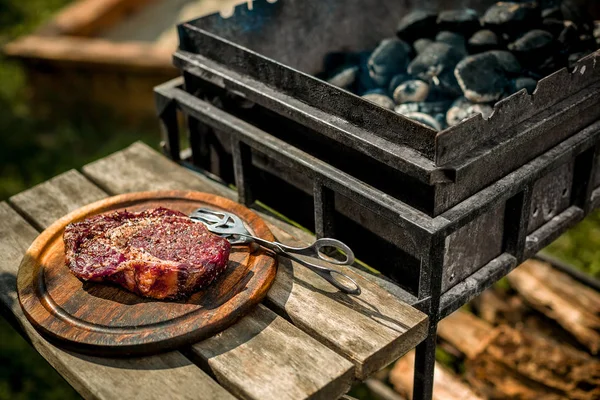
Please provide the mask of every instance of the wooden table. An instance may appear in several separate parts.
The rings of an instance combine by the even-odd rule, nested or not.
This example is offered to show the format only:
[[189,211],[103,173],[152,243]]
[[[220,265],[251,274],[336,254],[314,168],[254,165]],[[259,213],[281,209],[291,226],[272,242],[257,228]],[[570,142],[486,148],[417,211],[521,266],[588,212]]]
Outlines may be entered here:
[[[33,329],[20,308],[16,292],[16,274],[24,252],[40,232],[61,216],[84,205],[108,196],[127,192],[168,189],[183,189],[210,192],[231,198],[237,195],[231,190],[172,162],[142,143],[135,143],[128,148],[83,167],[81,171],[71,170],[0,203],[0,301],[2,313],[32,344],[35,348],[84,398],[101,399],[127,398],[156,399],[294,399],[310,398],[335,399],[345,394],[354,380],[363,380],[413,348],[426,337],[427,317],[392,294],[395,287],[385,280],[352,267],[343,269],[358,281],[363,291],[358,298],[341,294],[312,272],[285,259],[280,259],[277,277],[264,302],[234,325],[213,337],[180,350],[142,358],[107,358],[84,355],[64,350],[49,343]],[[310,234],[268,215],[262,214],[277,239],[289,245],[313,240]]]

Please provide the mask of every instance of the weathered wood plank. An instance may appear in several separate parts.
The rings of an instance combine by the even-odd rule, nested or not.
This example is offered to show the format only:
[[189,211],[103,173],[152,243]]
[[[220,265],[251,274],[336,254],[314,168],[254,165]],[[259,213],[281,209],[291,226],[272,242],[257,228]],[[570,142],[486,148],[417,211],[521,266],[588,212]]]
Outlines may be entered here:
[[567,275],[555,269],[549,264],[535,260],[527,260],[507,276],[510,284],[533,307],[558,323],[571,334],[593,354],[598,354],[600,350],[600,295],[595,291],[576,281]]
[[49,226],[58,218],[82,206],[107,197],[106,193],[96,186],[92,184],[83,176],[75,170],[70,170],[32,188],[11,197],[9,202],[37,228],[41,230]]
[[130,15],[149,3],[149,0],[85,0],[75,2],[64,8],[59,12],[46,24],[39,29],[36,33],[41,35],[50,36],[91,36],[117,23]]
[[104,66],[108,65],[115,69],[132,73],[146,73],[150,70],[154,73],[160,73],[172,78],[177,72],[172,66],[170,61],[173,51],[169,49],[162,48],[143,42],[115,42],[96,37],[90,38],[71,36],[60,36],[48,37],[33,35],[29,35],[20,38],[6,45],[4,52],[9,56],[22,59],[32,59],[50,62],[58,62],[68,65],[93,65]]
[[[395,360],[413,348],[426,337],[427,317],[366,278],[356,273],[354,268],[336,265],[336,268],[356,280],[362,291],[361,296],[348,296],[338,291],[313,272],[295,262],[280,260],[277,277],[267,296],[268,304],[298,326],[342,354],[355,363],[357,379],[364,379]],[[289,234],[280,226],[270,225],[271,230],[280,242],[293,246],[300,246],[308,243]],[[317,264],[328,266],[325,262],[316,261]]]
[[460,310],[453,313],[440,322],[438,326],[438,335],[442,338],[450,343],[469,358],[474,358],[479,354],[483,352],[485,348],[492,339],[492,334],[493,326],[469,313]]
[[[172,352],[153,357],[122,359],[111,359],[87,356],[65,351],[46,341],[29,323],[21,310],[16,293],[16,276],[21,258],[38,233],[35,229],[13,210],[8,204],[3,202],[0,206],[0,254],[0,307],[15,318],[11,322],[15,323],[36,349],[85,399],[131,399],[136,398],[159,399],[167,398],[182,399],[196,399],[199,393],[204,393],[207,397],[222,400],[235,398],[226,391],[179,352]],[[93,184],[89,183],[81,189],[90,189]],[[46,213],[54,213],[53,209],[46,209]],[[33,193],[39,193],[40,188],[35,188]]]
[[[280,257],[277,279],[268,294],[268,305],[314,337],[352,361],[356,367],[356,376],[362,379],[393,361],[415,346],[425,337],[427,325],[426,316],[403,302],[376,284],[357,274],[354,268],[341,268],[360,283],[363,293],[357,298],[340,293],[311,271]],[[136,143],[123,151],[84,167],[84,172],[94,181],[111,193],[156,189],[161,188],[211,191],[230,197],[234,197],[234,192],[176,165],[145,145]],[[314,240],[308,233],[300,240],[288,233],[291,229],[289,225],[271,218],[265,217],[270,227],[279,240],[292,244]],[[126,170],[126,177],[119,173]]]
[[[483,398],[474,393],[472,389],[451,371],[436,362],[435,365],[433,400],[483,400]],[[396,362],[390,374],[389,379],[396,390],[412,399],[415,353],[412,351]]]
[[[358,274],[394,295],[403,302],[409,304],[413,304],[417,301],[416,297],[402,289],[391,280],[383,275],[370,272],[368,269],[356,263],[352,271]],[[309,232],[289,224],[275,217],[259,212],[261,216],[267,223],[270,227],[274,225],[284,230],[294,238],[304,243],[310,243],[317,238]]]
[[504,398],[513,397],[527,399],[556,398],[598,399],[600,395],[600,380],[597,375],[600,370],[600,361],[585,353],[545,335],[531,331],[512,328],[507,325],[493,326],[469,313],[459,310],[440,322],[438,334],[467,356],[466,368],[468,381],[482,393],[491,398]]
[[349,389],[353,376],[352,363],[336,355],[330,350],[265,307],[260,305],[234,326],[215,336],[192,346],[192,353],[201,364],[207,365],[219,381],[236,395],[245,399],[335,399]]
[[207,178],[179,166],[141,142],[136,142],[124,150],[113,154],[83,167],[83,173],[95,183],[109,193],[116,194],[131,192],[153,190],[194,190],[214,193],[227,198],[236,199],[235,192],[218,183],[211,181]]
[[370,378],[365,381],[365,384],[368,388],[372,397],[376,400],[406,400],[406,398],[395,391],[390,387],[380,380]]
[[[204,368],[211,371],[220,383],[239,396],[254,399],[272,399],[313,397],[318,398],[336,398],[349,389],[353,373],[353,365],[263,306],[258,311],[246,317],[220,335],[195,345],[190,354]],[[233,198],[233,192],[190,171],[183,169],[143,144],[136,143],[125,150],[83,167],[83,172],[109,192],[115,194],[125,192],[164,189],[184,189],[211,192]],[[220,349],[221,356],[213,355],[214,349]],[[261,371],[251,375],[250,370]],[[299,342],[302,346],[302,351],[297,347]],[[248,337],[248,331],[255,333]],[[259,331],[256,326],[263,326]]]

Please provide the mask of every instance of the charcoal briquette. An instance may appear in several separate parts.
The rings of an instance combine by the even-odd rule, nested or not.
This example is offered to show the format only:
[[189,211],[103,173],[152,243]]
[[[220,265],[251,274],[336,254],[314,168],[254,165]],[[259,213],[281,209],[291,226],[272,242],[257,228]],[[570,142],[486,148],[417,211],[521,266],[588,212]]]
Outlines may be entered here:
[[541,28],[551,33],[554,37],[558,38],[561,33],[565,27],[565,23],[569,22],[571,21],[565,21],[558,19],[550,18],[546,18],[542,20]]
[[468,48],[471,53],[478,53],[483,52],[494,49],[498,49],[500,46],[500,42],[498,36],[493,31],[489,30],[480,30],[475,33],[471,37],[468,41]]
[[380,87],[378,87],[365,91],[362,95],[362,96],[366,95],[377,94],[386,95],[385,89]]
[[359,70],[356,85],[356,90],[359,95],[364,94],[370,90],[371,90],[380,86],[371,78],[367,64],[372,52],[365,51],[360,54]]
[[461,88],[466,98],[475,103],[485,103],[500,100],[508,83],[506,72],[493,54],[487,52],[466,57],[456,66],[454,73]]
[[446,123],[450,126],[456,125],[464,120],[481,113],[484,118],[489,118],[494,109],[488,104],[481,104],[473,103],[463,96],[454,102],[446,114]]
[[428,114],[420,112],[407,112],[404,116],[413,120],[419,122],[432,128],[437,131],[443,130],[441,124],[432,116]]
[[392,110],[393,108],[394,110],[395,105],[394,101],[386,95],[382,93],[377,93],[373,92],[373,93],[366,94],[361,97],[364,99],[370,101],[376,104],[381,107]]
[[387,75],[379,74],[371,70],[368,71],[368,72],[370,79],[374,82],[377,87],[383,87],[387,85],[391,79],[389,75]]
[[522,71],[522,67],[520,63],[516,57],[510,52],[505,50],[492,50],[485,53],[492,54],[497,60],[504,71],[509,75],[513,75],[518,74]]
[[572,21],[576,25],[583,31],[589,31],[593,30],[594,22],[591,16],[581,5],[582,1],[580,0],[562,0],[560,6],[562,14],[565,20]]
[[433,116],[439,124],[441,128],[440,130],[447,128],[446,115],[443,113],[438,113]]
[[525,88],[529,94],[532,94],[536,87],[537,83],[535,79],[528,77],[517,77],[519,78],[512,79],[509,84],[507,88],[507,94],[512,94],[520,91]]
[[453,74],[453,71],[457,63],[461,60],[463,55],[460,50],[446,43],[434,42],[429,46],[409,64],[408,69],[409,74],[426,82],[435,84],[451,93],[454,92],[460,93],[460,89]]
[[532,3],[498,2],[487,9],[482,19],[483,26],[494,31],[513,35],[517,31],[536,25],[539,18],[539,12],[536,5]]
[[411,47],[405,42],[396,38],[389,38],[382,41],[369,57],[367,64],[370,77],[380,86],[387,86],[392,77],[400,73],[405,72],[410,60]]
[[469,36],[482,27],[479,18],[479,14],[473,9],[465,8],[467,9],[462,9],[448,10],[440,12],[437,21],[439,29],[443,31],[448,31],[460,33]]
[[401,19],[397,27],[397,36],[401,39],[411,42],[419,38],[432,38],[437,32],[437,13],[421,9],[417,9],[409,13]]
[[419,80],[410,80],[401,84],[394,90],[393,95],[393,100],[398,104],[410,102],[421,102],[426,100],[428,96],[429,92],[429,86],[426,82]]
[[359,73],[359,67],[357,66],[350,67],[344,68],[328,80],[329,83],[342,88],[346,89],[350,87],[355,83]]
[[508,49],[512,51],[522,63],[531,66],[539,65],[540,60],[544,60],[553,53],[556,48],[556,43],[554,37],[550,32],[536,29],[529,31],[512,43],[508,45]]
[[563,19],[562,13],[560,7],[549,7],[551,8],[546,8],[541,11],[541,15],[542,19],[551,18],[559,20]]
[[452,46],[461,52],[463,57],[467,54],[466,44],[465,37],[461,34],[449,31],[441,31],[435,36],[435,42],[446,43]]
[[421,38],[414,41],[413,46],[414,49],[416,54],[418,54],[422,53],[425,49],[427,47],[434,42],[430,39],[425,38]]
[[443,101],[450,102],[454,100],[457,95],[462,95],[462,92],[457,82],[456,84],[458,87],[456,92],[454,91],[450,92],[446,89],[438,85],[431,83],[429,86],[429,91],[427,99],[424,101],[429,102],[439,102]]
[[402,73],[403,74],[398,74],[396,75],[391,79],[388,87],[389,95],[392,96],[396,88],[404,82],[408,80],[412,79],[410,75]]
[[440,113],[445,113],[448,109],[452,103],[452,100],[445,100],[443,101],[433,101],[406,103],[400,104],[396,106],[394,110],[398,113],[404,115],[411,112],[419,112],[427,114],[434,115]]
[[558,36],[557,40],[565,53],[581,52],[587,48],[593,48],[595,44],[591,35],[581,34],[577,26],[570,21],[565,21],[563,29]]

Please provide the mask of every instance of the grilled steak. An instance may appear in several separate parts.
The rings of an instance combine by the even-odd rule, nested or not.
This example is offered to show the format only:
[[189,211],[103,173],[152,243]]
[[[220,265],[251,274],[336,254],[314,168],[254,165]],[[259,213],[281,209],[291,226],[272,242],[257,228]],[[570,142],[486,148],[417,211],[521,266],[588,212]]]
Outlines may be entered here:
[[211,283],[226,267],[230,250],[228,241],[209,232],[203,224],[194,222],[182,213],[164,208],[157,208],[136,213],[121,211],[95,216],[79,222],[70,224],[66,227],[63,238],[65,246],[66,262],[73,274],[85,281],[107,281],[116,283],[139,295],[159,299],[168,299],[184,297]]

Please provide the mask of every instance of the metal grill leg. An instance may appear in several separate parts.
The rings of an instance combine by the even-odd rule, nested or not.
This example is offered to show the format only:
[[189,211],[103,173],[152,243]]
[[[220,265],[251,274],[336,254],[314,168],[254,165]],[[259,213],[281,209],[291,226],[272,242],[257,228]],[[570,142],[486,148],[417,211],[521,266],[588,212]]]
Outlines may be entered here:
[[436,344],[436,338],[437,322],[431,331],[431,327],[427,338],[416,347],[414,371],[414,377],[413,400],[428,400],[432,399],[433,393],[433,387],[435,360]]
[[333,222],[335,207],[335,193],[330,189],[324,186],[319,181],[315,181],[313,190],[314,198],[315,228],[317,238],[330,237],[334,237],[334,220]]
[[431,400],[433,395],[433,388],[436,346],[437,327],[440,316],[440,309],[441,286],[444,258],[445,238],[438,235],[434,235],[423,248],[424,252],[421,258],[422,262],[419,284],[419,300],[425,300],[426,304],[426,312],[429,317],[428,335],[426,339],[416,347],[414,373],[413,400]]
[[192,152],[192,163],[197,166],[209,171],[211,170],[210,138],[211,133],[211,128],[192,117],[188,117],[189,141]]
[[518,259],[522,259],[524,252],[527,233],[527,222],[529,221],[528,214],[531,208],[533,183],[524,188],[523,190],[511,198],[507,200],[505,210],[504,220],[503,251],[511,254]]
[[160,124],[162,137],[161,146],[164,154],[176,162],[180,162],[179,130],[177,118],[177,107],[175,101],[169,99],[158,93],[155,96]]
[[232,143],[232,151],[236,186],[238,191],[238,201],[246,206],[250,206],[254,201],[251,184],[252,176],[252,157],[251,148],[246,144],[238,140],[234,140]]
[[594,184],[596,169],[595,167],[597,162],[598,153],[600,150],[600,143],[597,143],[595,146],[578,155],[575,160],[573,179],[571,191],[571,203],[581,208],[588,214],[591,210],[590,205],[591,193],[594,188]]

